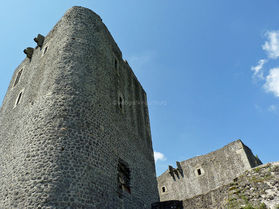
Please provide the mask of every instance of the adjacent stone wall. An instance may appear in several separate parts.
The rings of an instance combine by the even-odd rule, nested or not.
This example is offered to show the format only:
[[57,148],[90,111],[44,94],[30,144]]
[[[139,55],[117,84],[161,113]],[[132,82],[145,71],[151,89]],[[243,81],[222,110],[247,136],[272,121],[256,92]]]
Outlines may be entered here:
[[257,155],[255,157],[254,155],[249,147],[248,147],[244,145],[243,145],[245,153],[246,153],[248,160],[252,168],[262,164],[261,160],[259,159]]
[[[0,114],[0,208],[68,208],[141,209],[150,208],[151,203],[159,201],[156,182],[154,161],[145,92],[133,73],[127,62],[123,61],[121,53],[99,16],[87,9],[80,7],[72,7],[46,37],[43,46],[35,48],[31,61],[27,57],[16,70],[3,103]],[[130,192],[119,189],[118,166],[120,158],[128,166],[130,173]],[[17,85],[13,88],[18,72],[23,69],[22,74]],[[20,91],[22,95],[19,104],[15,105]]]
[[279,208],[279,162],[271,163],[257,167],[244,173],[244,174],[234,179],[232,183],[222,186],[203,195],[199,195],[189,199],[183,200],[183,209],[191,209],[195,208],[200,209],[225,209],[229,208],[236,209],[242,208],[257,209],[275,209]]
[[[251,150],[245,146],[239,139],[222,148],[214,152],[177,163],[177,169],[169,169],[157,178],[158,182],[158,188],[160,196],[160,201],[175,200],[181,200],[195,196],[200,194],[204,194],[214,189],[232,181],[232,179],[254,166],[262,163],[255,158],[251,151],[247,152]],[[253,164],[249,163],[253,161]]]

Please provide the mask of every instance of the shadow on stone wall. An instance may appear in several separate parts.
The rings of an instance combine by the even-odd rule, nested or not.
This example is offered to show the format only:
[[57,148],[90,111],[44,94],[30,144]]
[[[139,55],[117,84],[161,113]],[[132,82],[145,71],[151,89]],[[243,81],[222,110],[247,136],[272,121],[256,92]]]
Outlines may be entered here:
[[170,201],[158,202],[152,204],[152,209],[183,209],[183,202],[181,201],[175,200]]

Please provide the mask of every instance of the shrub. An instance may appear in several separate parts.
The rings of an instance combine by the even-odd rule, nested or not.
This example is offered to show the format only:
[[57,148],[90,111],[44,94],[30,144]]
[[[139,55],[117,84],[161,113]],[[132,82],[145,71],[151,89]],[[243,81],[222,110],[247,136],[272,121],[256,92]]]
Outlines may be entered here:
[[267,207],[265,203],[261,203],[259,207],[257,208],[260,209],[267,209]]

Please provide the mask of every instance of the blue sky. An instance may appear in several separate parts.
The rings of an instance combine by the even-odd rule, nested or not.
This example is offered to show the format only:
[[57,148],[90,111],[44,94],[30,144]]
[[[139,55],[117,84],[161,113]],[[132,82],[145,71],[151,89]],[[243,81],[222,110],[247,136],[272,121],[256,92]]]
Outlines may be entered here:
[[264,1],[260,0],[236,0],[232,1],[224,0],[152,0],[120,0],[116,1],[100,0],[69,0],[65,1],[43,0],[39,1],[31,0],[26,1],[18,0],[1,2],[0,13],[0,55],[1,59],[0,68],[0,98],[1,104],[13,72],[24,58],[23,49],[29,46],[36,46],[32,39],[39,33],[46,35],[63,15],[68,8],[77,5],[88,7],[100,15],[118,44],[125,59],[127,59],[146,91],[148,96],[151,125],[154,149],[157,153],[156,164],[157,176],[166,170],[168,165],[175,165],[175,161],[180,161],[216,150],[236,139],[242,139],[264,163],[279,160],[278,152],[279,138],[279,31],[279,1],[275,0]]

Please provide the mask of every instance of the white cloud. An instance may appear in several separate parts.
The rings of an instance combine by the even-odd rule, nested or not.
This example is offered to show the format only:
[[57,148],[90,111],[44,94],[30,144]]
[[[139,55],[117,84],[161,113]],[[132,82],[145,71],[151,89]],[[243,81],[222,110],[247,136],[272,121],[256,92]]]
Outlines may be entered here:
[[277,110],[277,106],[273,105],[271,105],[268,107],[268,111],[272,112],[276,112]]
[[277,97],[279,97],[279,68],[274,68],[270,70],[269,75],[267,75],[266,79],[266,83],[264,84],[264,88],[267,92],[271,92],[272,93]]
[[263,80],[264,79],[263,70],[262,71],[264,64],[268,61],[265,59],[261,59],[258,61],[258,65],[256,66],[251,67],[251,70],[254,72],[254,76],[258,77],[258,78]]
[[[253,71],[253,76],[264,81],[265,81],[263,87],[267,93],[268,92],[273,93],[275,97],[279,97],[279,67],[277,67],[270,69],[267,75],[264,75],[264,65],[272,59],[278,59],[279,57],[279,30],[275,30],[271,31],[267,31],[265,35],[266,35],[267,39],[262,47],[263,50],[266,51],[268,57],[264,59],[259,60],[257,65],[251,67],[251,71]],[[269,106],[268,111],[277,112],[277,107],[273,105]]]
[[263,109],[260,105],[256,104],[254,106],[257,111],[261,113],[262,111],[263,113]]
[[159,160],[163,160],[162,161],[166,160],[166,159],[163,153],[158,152],[154,151],[154,155],[155,163]]
[[262,47],[267,53],[269,58],[275,59],[279,57],[279,31],[268,31],[266,34],[266,35],[268,39]]
[[149,69],[145,67],[147,66],[146,65],[150,64],[156,56],[156,52],[154,51],[145,51],[144,53],[136,55],[126,57],[131,67],[135,70],[140,70]]

